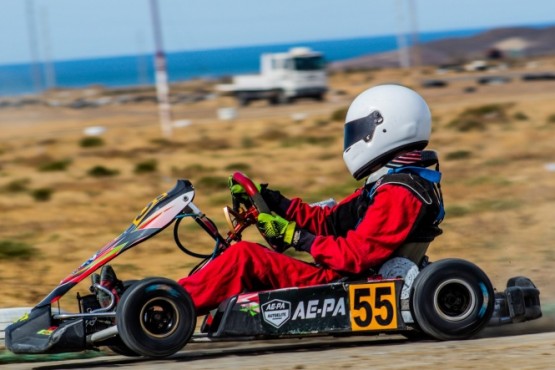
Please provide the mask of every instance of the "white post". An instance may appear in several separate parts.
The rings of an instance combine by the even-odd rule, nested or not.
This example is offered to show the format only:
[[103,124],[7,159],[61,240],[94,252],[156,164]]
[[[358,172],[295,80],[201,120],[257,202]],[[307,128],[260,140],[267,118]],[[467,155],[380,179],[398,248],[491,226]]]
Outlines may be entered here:
[[408,51],[408,47],[404,28],[405,22],[405,14],[404,3],[403,5],[404,0],[396,0],[397,9],[398,23],[397,42],[399,58],[400,68],[410,68],[410,57]]
[[155,57],[155,77],[160,121],[162,133],[165,137],[171,137],[172,133],[172,127],[171,108],[169,98],[169,89],[165,55],[163,50],[162,35],[160,25],[160,19],[158,9],[158,4],[157,0],[150,0],[151,14],[156,52]]

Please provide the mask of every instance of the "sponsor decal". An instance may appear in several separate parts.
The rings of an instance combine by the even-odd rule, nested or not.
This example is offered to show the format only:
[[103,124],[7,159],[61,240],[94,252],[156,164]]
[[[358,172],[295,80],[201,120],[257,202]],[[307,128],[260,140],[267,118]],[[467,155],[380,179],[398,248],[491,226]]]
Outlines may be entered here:
[[17,321],[15,321],[16,323],[19,322],[25,321],[29,319],[29,313],[27,313],[23,314]]
[[247,303],[241,304],[240,311],[241,312],[249,314],[251,316],[255,316],[260,313],[260,307],[258,303],[253,302],[249,302]]
[[276,328],[280,327],[286,322],[290,319],[291,313],[291,303],[287,301],[276,299],[274,299],[262,305],[261,308],[263,316],[263,320],[272,326]]
[[[343,331],[350,329],[348,292],[342,284],[301,288],[294,288],[260,293],[261,310],[263,314],[261,322],[265,329],[271,332],[299,334],[304,333]],[[273,311],[282,315],[278,317],[266,317],[266,313],[270,307]]]
[[333,298],[328,298],[321,300],[317,299],[306,301],[300,301],[294,311],[292,318],[292,320],[305,319],[311,319],[340,316],[345,316],[346,314],[345,298],[341,297],[337,299]]
[[47,328],[48,329],[43,329],[37,332],[37,334],[42,335],[49,336],[58,328],[54,326],[51,327]]
[[332,298],[305,300],[297,302],[295,308],[291,309],[292,305],[291,302],[277,299],[272,300],[266,303],[261,306],[263,314],[263,320],[276,328],[280,327],[288,321],[324,319],[347,315],[346,302],[343,296],[338,298]]

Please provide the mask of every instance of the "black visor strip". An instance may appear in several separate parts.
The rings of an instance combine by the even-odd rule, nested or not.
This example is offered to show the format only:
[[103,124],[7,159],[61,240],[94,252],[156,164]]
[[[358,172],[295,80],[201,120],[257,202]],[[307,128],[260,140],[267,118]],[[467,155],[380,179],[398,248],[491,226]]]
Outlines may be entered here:
[[355,143],[361,140],[368,142],[372,140],[376,127],[383,122],[383,118],[379,111],[372,111],[368,116],[357,119],[350,122],[346,123],[344,130],[345,131],[344,138],[344,151]]

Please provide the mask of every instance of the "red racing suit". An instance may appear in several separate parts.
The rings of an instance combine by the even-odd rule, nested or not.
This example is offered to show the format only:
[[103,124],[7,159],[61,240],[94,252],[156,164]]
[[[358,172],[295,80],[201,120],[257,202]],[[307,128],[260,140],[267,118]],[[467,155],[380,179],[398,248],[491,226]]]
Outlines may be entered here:
[[289,220],[295,221],[304,232],[304,249],[312,255],[315,263],[311,264],[274,251],[255,243],[242,241],[235,244],[194,274],[178,281],[190,295],[199,315],[207,313],[228,297],[244,292],[328,283],[345,276],[359,275],[380,265],[402,244],[413,241],[430,241],[441,233],[437,221],[441,200],[433,184],[413,174],[397,174],[383,176],[374,187],[368,186],[359,189],[333,207],[312,206],[297,198],[290,200],[273,191],[263,195],[272,210]]

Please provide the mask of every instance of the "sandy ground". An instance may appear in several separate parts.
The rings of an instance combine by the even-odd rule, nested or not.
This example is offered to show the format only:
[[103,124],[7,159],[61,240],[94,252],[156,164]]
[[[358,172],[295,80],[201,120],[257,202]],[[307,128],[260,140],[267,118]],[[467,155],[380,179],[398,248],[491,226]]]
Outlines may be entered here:
[[119,356],[102,357],[93,359],[21,364],[12,364],[9,368],[14,370],[25,369],[49,370],[70,369],[99,369],[110,368],[148,370],[162,368],[166,370],[191,369],[335,369],[412,369],[416,368],[439,369],[548,369],[553,367],[555,339],[555,332],[545,332],[545,328],[554,328],[553,317],[540,319],[534,323],[521,324],[518,328],[507,326],[501,329],[486,329],[478,339],[454,342],[437,342],[433,341],[411,342],[397,335],[372,337],[331,338],[327,337],[297,340],[286,340],[197,344],[190,344],[182,351],[169,358],[161,360],[136,359]]
[[[217,109],[236,104],[227,98],[218,97],[199,102],[173,105],[174,120],[187,120],[188,126],[175,128],[170,140],[161,136],[156,105],[149,102],[81,109],[34,106],[0,109],[0,240],[22,241],[37,249],[29,259],[0,259],[0,307],[31,306],[43,297],[61,280],[102,246],[124,230],[142,207],[158,194],[171,188],[176,178],[185,177],[197,185],[196,204],[225,230],[221,209],[230,200],[222,181],[235,169],[241,169],[256,180],[266,181],[289,196],[298,195],[310,201],[348,195],[357,185],[349,176],[342,161],[342,122],[329,119],[334,111],[347,107],[355,95],[369,86],[386,82],[400,82],[418,89],[429,102],[434,120],[431,147],[440,153],[447,217],[443,224],[444,234],[433,243],[428,252],[431,260],[452,257],[466,258],[478,264],[490,277],[494,285],[502,291],[508,278],[519,275],[529,276],[540,289],[542,302],[548,305],[555,301],[552,267],[554,262],[555,216],[555,147],[553,141],[555,126],[550,117],[554,115],[555,81],[524,82],[517,79],[502,85],[478,86],[471,76],[440,76],[450,79],[450,86],[442,89],[422,89],[410,72],[384,70],[331,76],[332,89],[326,102],[300,101],[290,106],[270,107],[263,101],[238,110],[238,118],[231,122],[217,120]],[[166,233],[130,251],[113,263],[122,279],[161,275],[176,279],[186,274],[196,261],[178,251],[173,245],[171,233]],[[421,352],[437,353],[439,369],[444,354],[454,352],[449,343],[423,343],[414,348],[404,345],[375,345],[345,349],[345,364],[353,368],[367,366],[381,356],[403,355],[417,363]],[[541,345],[533,338],[522,345],[497,343],[487,355],[499,358],[498,368],[538,368],[531,358],[513,363],[510,353],[536,348],[537,357],[551,359],[553,338],[546,334]],[[484,129],[465,132],[452,128],[449,124],[466,110],[497,103],[503,106],[502,117],[483,117]],[[84,129],[93,126],[105,126],[104,147],[86,148],[79,145]],[[469,367],[489,367],[471,355],[492,338],[466,342],[455,358],[470,363]],[[192,245],[206,251],[213,243],[192,225],[184,227],[185,239]],[[87,171],[99,165],[118,171],[116,176],[102,178],[91,177]],[[156,160],[157,170],[150,173],[136,174],[136,165],[149,160]],[[40,171],[42,165],[69,159],[68,168],[60,171]],[[52,189],[50,201],[35,201],[31,192],[42,188]],[[286,363],[291,368],[318,368],[300,360],[304,353],[296,353],[300,365]],[[80,94],[84,91],[51,92],[49,99]],[[74,310],[74,294],[62,299],[62,305]],[[9,191],[14,182],[24,183],[23,192]],[[261,240],[254,231],[247,231],[245,239]],[[310,352],[310,357],[326,363],[320,353]],[[543,61],[542,68],[553,68],[554,62]],[[437,77],[424,70],[419,77]],[[86,293],[88,283],[75,289]],[[464,91],[469,87],[477,88],[472,94]],[[243,368],[258,368],[253,362]],[[408,361],[397,368],[409,368]],[[178,359],[174,366],[184,366]],[[230,361],[227,355],[220,361]]]

